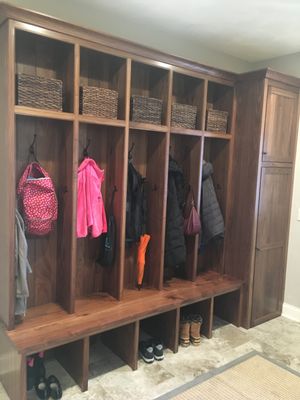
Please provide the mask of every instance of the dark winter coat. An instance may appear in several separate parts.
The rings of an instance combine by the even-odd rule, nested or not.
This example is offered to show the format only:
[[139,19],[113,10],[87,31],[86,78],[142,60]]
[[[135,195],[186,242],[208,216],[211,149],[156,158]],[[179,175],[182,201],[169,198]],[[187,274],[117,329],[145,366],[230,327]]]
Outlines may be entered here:
[[126,241],[128,244],[134,242],[138,242],[140,238],[146,231],[146,203],[145,184],[145,180],[139,173],[135,168],[131,162],[129,162],[128,167],[128,183],[127,190],[126,213]]
[[174,159],[170,159],[169,164],[168,190],[167,209],[165,251],[165,268],[176,267],[186,262],[186,248],[183,227],[183,217],[184,195],[184,178],[182,170]]
[[201,204],[202,228],[203,235],[202,238],[202,242],[206,243],[211,240],[224,237],[224,221],[223,217],[217,198],[212,178],[213,171],[213,167],[211,163],[205,162],[203,163],[202,180],[202,200]]

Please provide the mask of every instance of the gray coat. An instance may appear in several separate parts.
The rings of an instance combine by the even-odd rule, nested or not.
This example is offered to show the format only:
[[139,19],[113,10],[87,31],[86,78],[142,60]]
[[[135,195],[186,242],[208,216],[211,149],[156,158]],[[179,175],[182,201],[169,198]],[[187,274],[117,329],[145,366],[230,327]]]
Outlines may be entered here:
[[212,178],[213,171],[213,167],[211,163],[203,161],[202,182],[202,204],[201,208],[202,220],[202,232],[203,230],[202,242],[206,243],[213,239],[222,238],[224,237],[224,221],[223,217],[217,198]]
[[26,238],[25,233],[25,226],[24,222],[20,213],[16,209],[15,236],[15,272],[16,294],[15,315],[25,315],[26,310],[27,306],[27,299],[29,296],[29,291],[27,281],[27,274],[32,272],[28,259],[28,247]]

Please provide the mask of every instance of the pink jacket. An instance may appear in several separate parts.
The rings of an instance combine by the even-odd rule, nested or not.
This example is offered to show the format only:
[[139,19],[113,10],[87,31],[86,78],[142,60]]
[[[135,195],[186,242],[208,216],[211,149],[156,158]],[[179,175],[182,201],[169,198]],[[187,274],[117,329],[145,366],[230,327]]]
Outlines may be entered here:
[[79,238],[86,237],[89,233],[94,239],[103,233],[107,233],[107,224],[105,210],[101,190],[101,185],[104,180],[104,171],[100,169],[94,160],[90,158],[85,158],[78,169],[78,190],[77,197],[78,195],[77,212],[77,237]]

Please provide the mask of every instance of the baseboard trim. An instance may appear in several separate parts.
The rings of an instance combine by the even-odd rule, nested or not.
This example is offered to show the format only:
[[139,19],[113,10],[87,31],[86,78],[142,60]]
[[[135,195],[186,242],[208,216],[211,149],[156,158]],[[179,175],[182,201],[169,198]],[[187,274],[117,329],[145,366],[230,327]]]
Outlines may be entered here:
[[297,307],[286,303],[284,303],[283,306],[282,312],[282,316],[295,321],[300,322],[300,308]]

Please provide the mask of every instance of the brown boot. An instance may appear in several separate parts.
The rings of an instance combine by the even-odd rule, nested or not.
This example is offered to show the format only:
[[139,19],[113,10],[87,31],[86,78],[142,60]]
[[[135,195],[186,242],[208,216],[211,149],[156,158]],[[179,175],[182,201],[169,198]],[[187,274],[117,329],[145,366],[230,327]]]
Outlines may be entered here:
[[198,346],[200,343],[201,338],[200,337],[202,321],[203,321],[202,317],[198,314],[196,314],[191,316],[191,325],[190,336],[190,340],[193,345]]
[[180,331],[179,333],[180,345],[184,347],[188,347],[190,344],[190,327],[191,325],[190,320],[186,319],[182,319],[180,322]]

